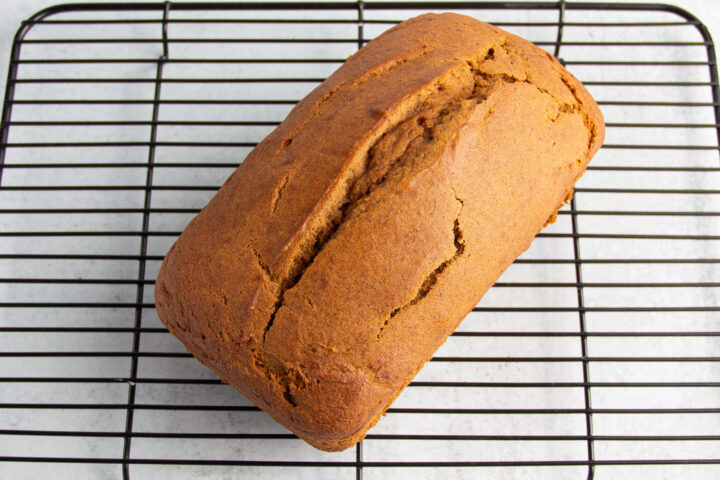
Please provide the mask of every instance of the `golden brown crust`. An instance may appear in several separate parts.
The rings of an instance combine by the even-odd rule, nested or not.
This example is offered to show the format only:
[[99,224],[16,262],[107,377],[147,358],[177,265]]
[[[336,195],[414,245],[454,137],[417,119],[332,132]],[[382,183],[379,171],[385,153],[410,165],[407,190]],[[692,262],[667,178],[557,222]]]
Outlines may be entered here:
[[191,222],[166,257],[156,283],[156,304],[161,321],[186,345],[189,351],[276,419],[312,445],[325,450],[342,450],[359,441],[486,291],[554,215],[603,141],[604,124],[598,107],[582,85],[550,55],[526,41],[471,18],[454,14],[428,14],[403,22],[368,44],[299,104],[275,131],[257,146],[203,211]]

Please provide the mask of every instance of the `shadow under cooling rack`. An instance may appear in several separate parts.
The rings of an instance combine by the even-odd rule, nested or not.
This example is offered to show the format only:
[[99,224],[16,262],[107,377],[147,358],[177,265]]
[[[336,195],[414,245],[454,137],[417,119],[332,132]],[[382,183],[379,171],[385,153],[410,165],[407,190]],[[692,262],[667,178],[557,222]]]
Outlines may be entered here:
[[[720,277],[719,100],[715,46],[702,23],[680,9],[666,5],[579,3],[308,3],[238,4],[170,2],[154,4],[84,4],[53,6],[23,23],[13,43],[0,136],[0,478],[154,478],[409,478],[701,478],[720,477]],[[294,437],[194,360],[157,320],[152,299],[155,276],[165,252],[186,225],[257,142],[283,120],[293,106],[362,45],[395,23],[426,11],[456,11],[487,21],[529,39],[559,57],[599,101],[607,122],[607,141],[578,185],[574,200],[500,279],[362,443],[343,453],[318,452]]]

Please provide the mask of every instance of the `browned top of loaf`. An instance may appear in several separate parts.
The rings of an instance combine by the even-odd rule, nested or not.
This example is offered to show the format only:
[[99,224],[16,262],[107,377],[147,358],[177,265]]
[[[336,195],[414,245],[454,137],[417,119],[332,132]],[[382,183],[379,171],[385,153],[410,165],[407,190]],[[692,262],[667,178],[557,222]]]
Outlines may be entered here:
[[[528,42],[485,23],[457,14],[426,14],[396,26],[366,46],[296,106],[285,121],[251,152],[205,209],[190,224],[168,254],[158,279],[156,294],[159,316],[192,352],[300,436],[330,441],[357,433],[381,411],[417,368],[417,357],[427,358],[448,333],[447,325],[421,332],[402,316],[435,289],[438,277],[460,267],[457,258],[475,255],[469,233],[518,244],[521,252],[533,237],[513,238],[514,224],[502,225],[502,205],[484,205],[483,219],[469,210],[468,202],[482,202],[483,183],[454,193],[445,187],[449,177],[463,174],[431,167],[453,152],[453,143],[469,123],[480,129],[490,115],[508,118],[537,115],[537,137],[548,141],[547,151],[574,160],[567,172],[537,181],[572,184],[602,142],[604,132],[601,114],[584,87],[547,53]],[[477,299],[480,277],[452,294],[465,313]],[[532,133],[492,128],[487,135],[532,138]],[[538,144],[509,146],[505,155],[523,156]],[[513,163],[508,161],[502,178],[512,175]],[[557,127],[549,137],[544,130],[550,121]],[[500,258],[498,264],[511,262],[513,258]],[[484,140],[492,148],[494,136]]]

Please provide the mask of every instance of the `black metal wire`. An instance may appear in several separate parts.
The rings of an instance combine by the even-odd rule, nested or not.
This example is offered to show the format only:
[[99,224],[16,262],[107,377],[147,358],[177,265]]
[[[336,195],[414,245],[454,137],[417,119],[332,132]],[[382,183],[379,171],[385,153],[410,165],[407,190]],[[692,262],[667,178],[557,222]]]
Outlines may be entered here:
[[135,310],[134,326],[130,375],[130,383],[128,391],[127,409],[123,448],[123,480],[129,480],[130,474],[128,461],[131,456],[131,443],[133,435],[134,408],[136,392],[136,386],[135,381],[138,376],[138,362],[140,346],[143,311],[144,289],[146,273],[146,261],[143,257],[147,254],[148,244],[148,235],[150,224],[150,212],[155,156],[159,114],[160,107],[159,102],[163,80],[163,69],[168,55],[167,28],[167,20],[171,5],[167,0],[163,12],[162,33],[163,54],[157,59],[150,137],[150,144],[145,182],[144,208],[142,220],[142,230],[143,234],[140,241],[140,247],[138,267],[136,302],[138,306]]
[[[670,108],[674,111],[711,111],[715,120],[638,122],[631,119],[606,123],[612,135],[630,129],[668,129],[701,133],[714,128],[718,142],[672,144],[628,143],[626,135],[603,146],[604,151],[624,153],[626,161],[643,152],[712,155],[720,151],[720,97],[716,55],[711,37],[702,23],[683,10],[667,5],[572,3],[560,2],[367,3],[201,3],[75,4],[52,7],[23,22],[13,41],[0,129],[0,176],[7,169],[0,196],[75,193],[93,195],[138,192],[142,204],[113,207],[89,204],[27,203],[0,207],[0,216],[22,216],[28,226],[0,232],[0,240],[48,241],[49,250],[0,251],[0,261],[38,264],[38,268],[0,277],[0,287],[41,289],[51,285],[81,289],[109,285],[134,289],[134,296],[84,301],[39,297],[31,302],[4,296],[0,310],[22,312],[29,321],[25,324],[0,324],[2,335],[37,335],[125,335],[132,339],[130,350],[105,348],[43,350],[29,344],[0,351],[0,359],[99,361],[117,359],[130,367],[121,376],[76,372],[55,376],[1,376],[1,385],[127,385],[127,399],[108,403],[5,401],[0,406],[4,411],[125,411],[123,430],[67,429],[0,425],[0,436],[15,437],[78,437],[122,439],[122,455],[107,458],[0,455],[0,462],[80,463],[117,465],[128,480],[135,465],[182,465],[266,467],[352,467],[358,480],[367,468],[572,466],[586,467],[589,480],[598,468],[615,466],[720,465],[720,458],[603,458],[594,448],[602,442],[719,442],[720,435],[681,432],[663,435],[594,433],[595,421],[603,415],[718,415],[720,406],[695,406],[606,408],[593,404],[593,395],[608,389],[718,389],[720,381],[692,381],[648,377],[617,381],[590,374],[597,365],[719,365],[720,357],[693,351],[656,355],[645,352],[599,352],[589,342],[604,339],[648,340],[677,339],[716,341],[720,331],[693,325],[633,331],[639,313],[648,312],[689,315],[720,312],[720,306],[669,302],[651,306],[642,301],[624,306],[587,303],[590,294],[611,289],[632,289],[639,297],[668,289],[718,289],[720,284],[712,279],[622,278],[601,282],[582,279],[591,266],[716,266],[720,257],[685,258],[681,249],[671,257],[622,258],[614,257],[588,258],[587,241],[644,242],[702,242],[713,247],[720,237],[712,232],[670,228],[651,233],[588,229],[585,222],[604,216],[615,220],[662,217],[712,223],[720,213],[684,203],[678,209],[629,206],[622,210],[575,202],[559,213],[570,231],[541,232],[538,238],[572,245],[572,258],[520,258],[516,265],[569,266],[574,281],[501,281],[495,289],[573,289],[577,304],[565,306],[479,306],[474,311],[513,315],[577,315],[577,329],[543,331],[536,323],[527,331],[467,329],[453,333],[451,340],[481,341],[504,338],[578,341],[578,353],[517,355],[475,353],[468,355],[439,354],[431,359],[431,368],[444,365],[575,365],[583,375],[572,381],[493,381],[415,380],[411,389],[460,389],[474,395],[476,389],[540,389],[584,392],[581,408],[451,408],[447,406],[391,407],[389,415],[574,415],[584,419],[585,433],[572,435],[474,434],[371,433],[367,441],[522,442],[581,442],[585,447],[585,459],[488,461],[369,461],[370,455],[359,442],[352,460],[332,461],[142,458],[133,454],[133,439],[236,440],[294,440],[290,433],[138,431],[136,412],[259,412],[256,406],[136,401],[139,385],[221,386],[220,379],[145,375],[140,367],[143,361],[190,361],[190,354],[145,344],[145,338],[167,337],[167,330],[148,319],[154,308],[145,295],[154,282],[152,271],[163,258],[153,241],[172,239],[181,232],[151,222],[163,215],[194,215],[201,205],[158,204],[159,195],[177,193],[211,195],[219,185],[191,177],[194,172],[231,170],[262,136],[229,141],[169,139],[158,136],[160,127],[275,127],[284,113],[270,119],[164,119],[160,109],[171,105],[266,106],[292,107],[297,98],[160,98],[163,85],[191,87],[208,84],[238,86],[292,84],[312,86],[324,79],[313,75],[256,78],[249,76],[183,78],[163,75],[167,65],[286,65],[340,64],[344,59],[265,55],[261,58],[170,58],[183,46],[251,45],[260,51],[270,43],[296,47],[317,45],[364,45],[370,26],[393,25],[397,18],[369,18],[386,11],[403,10],[408,17],[420,10],[447,9],[470,12],[513,9],[558,12],[558,21],[495,22],[506,27],[557,27],[556,41],[536,41],[559,55],[566,45],[598,49],[609,46],[702,49],[708,59],[669,60],[661,57],[626,60],[582,58],[562,60],[566,66],[643,67],[708,68],[708,79],[585,79],[586,86],[614,89],[643,88],[711,92],[711,102],[697,98],[601,98],[602,107]],[[168,29],[201,24],[219,25],[355,25],[357,36],[313,38],[288,36],[281,38],[172,36]],[[691,28],[701,33],[702,41],[565,41],[570,27]],[[104,106],[151,105],[150,119],[95,119],[83,116],[65,121],[14,115],[13,108],[64,106],[81,109]],[[16,98],[23,87],[64,85],[76,89],[107,85],[146,85],[153,85],[153,98]],[[143,184],[110,183],[74,184],[64,176],[48,184],[8,183],[7,173],[106,171],[144,169]],[[93,56],[74,58],[23,57],[23,48],[94,45],[158,48],[162,53],[152,58]],[[719,194],[719,189],[676,183],[672,187],[634,188],[609,185],[576,188],[582,199],[620,195],[680,195],[691,200]],[[48,29],[67,26],[159,25],[159,36],[69,38]],[[76,129],[148,127],[149,139],[98,140],[88,135],[77,141],[36,135],[43,130],[68,127]],[[85,226],[33,228],[32,218],[77,216],[137,216],[140,226],[94,229]],[[134,320],[129,325],[33,323],[58,308],[66,312],[131,312]],[[720,166],[682,163],[649,165],[619,164],[591,165],[588,176],[604,172],[693,173],[718,174]],[[146,160],[56,162],[46,153],[69,149],[148,151]],[[684,21],[566,21],[570,11],[672,12]],[[160,148],[226,148],[238,152],[229,159],[187,162],[155,160]],[[137,239],[136,253],[62,251],[52,246],[56,240],[83,241]],[[52,265],[87,261],[100,265],[136,263],[137,275],[99,275],[65,276]],[[94,65],[155,65],[155,76],[74,76],[75,66]],[[277,10],[347,12],[339,18],[273,18]],[[626,320],[624,329],[603,329],[588,323],[589,313]],[[232,18],[187,18],[169,14],[203,10],[232,12]],[[186,172],[182,181],[159,185],[153,175],[173,169]],[[57,76],[23,75],[25,66],[54,67]],[[8,154],[35,150],[40,160],[8,161]],[[160,13],[162,18],[112,18],[117,12]],[[244,10],[265,11],[264,18],[244,18]],[[47,36],[26,38],[33,28],[46,28]],[[79,19],[53,17],[74,12],[85,14]],[[10,131],[27,132],[17,138]],[[93,12],[106,14],[94,19]]]
[[[226,466],[323,468],[354,467],[358,464],[354,461],[286,461],[232,460],[201,460],[132,458],[127,461],[131,465],[174,465],[197,466]],[[505,461],[431,462],[408,461],[404,462],[363,462],[359,465],[365,468],[404,468],[435,467],[444,468],[461,467],[465,468],[494,467],[514,467],[587,466],[587,461],[567,460],[553,460],[549,461]],[[685,459],[597,460],[591,463],[592,466],[612,466],[616,465],[633,466],[660,465],[720,465],[720,459]],[[120,460],[113,458],[61,457],[18,457],[0,456],[0,462],[24,462],[31,461],[51,463],[119,464]]]
[[[594,451],[592,407],[590,387],[586,385],[583,389],[583,398],[585,410],[585,427],[587,438],[587,449],[588,467],[587,480],[593,480],[595,475],[595,467],[592,463],[595,458]],[[587,332],[584,305],[584,287],[582,277],[582,266],[579,262],[574,267],[576,284],[579,322],[579,329],[581,334]],[[560,56],[560,49],[563,43],[564,17],[566,4],[565,0],[560,0],[558,7],[558,28],[554,55],[563,65],[567,64]],[[580,259],[580,240],[577,235],[579,231],[578,224],[578,217],[575,199],[574,195],[570,202],[571,214],[571,223],[573,236],[573,252],[574,258]],[[581,335],[580,339],[581,346],[582,376],[584,384],[588,384],[590,376],[589,367],[587,336]]]

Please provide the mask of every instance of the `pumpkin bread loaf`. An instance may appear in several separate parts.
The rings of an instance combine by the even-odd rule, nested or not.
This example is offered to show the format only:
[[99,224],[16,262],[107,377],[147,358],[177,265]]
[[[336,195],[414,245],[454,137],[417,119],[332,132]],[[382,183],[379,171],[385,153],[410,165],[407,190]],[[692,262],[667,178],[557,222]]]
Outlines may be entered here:
[[358,442],[490,287],[572,195],[573,186],[604,139],[604,124],[599,108],[583,86],[549,54],[529,42],[478,20],[455,14],[425,14],[392,27],[351,57],[332,75],[300,102],[280,125],[252,151],[203,210],[193,219],[167,254],[157,280],[155,292],[158,317],[195,357],[302,439],[323,450],[343,450]]

